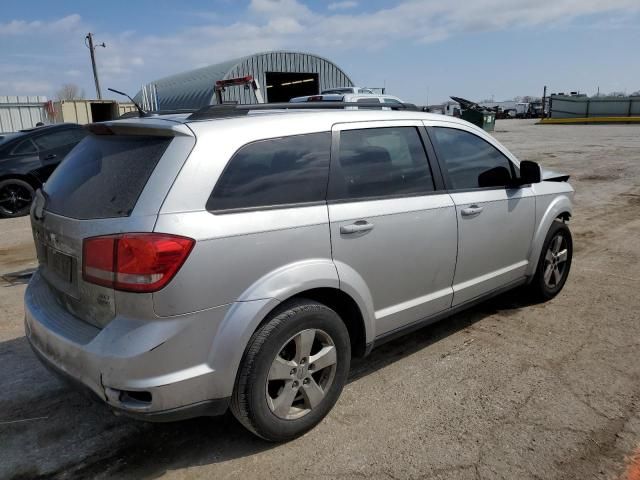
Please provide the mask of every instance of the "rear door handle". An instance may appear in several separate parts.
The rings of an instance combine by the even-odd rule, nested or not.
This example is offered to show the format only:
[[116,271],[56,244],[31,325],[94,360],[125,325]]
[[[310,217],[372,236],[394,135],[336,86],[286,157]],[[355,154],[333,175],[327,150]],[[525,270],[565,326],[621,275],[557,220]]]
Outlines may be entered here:
[[344,225],[340,227],[340,234],[351,234],[365,232],[370,231],[374,228],[374,224],[368,222],[363,220],[361,220],[349,225]]
[[477,205],[472,205],[470,206],[462,209],[461,212],[462,216],[471,217],[469,216],[474,216],[479,214],[483,211],[483,207],[481,207]]
[[54,154],[48,154],[45,158],[45,160],[51,160],[56,158],[58,156]]

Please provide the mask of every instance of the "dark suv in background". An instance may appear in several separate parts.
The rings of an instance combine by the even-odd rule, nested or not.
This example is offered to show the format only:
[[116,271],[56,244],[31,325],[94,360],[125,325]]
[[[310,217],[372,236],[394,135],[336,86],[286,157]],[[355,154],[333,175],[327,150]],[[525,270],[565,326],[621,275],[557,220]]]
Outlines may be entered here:
[[62,160],[87,134],[80,125],[66,123],[54,125],[39,127],[3,136],[0,140],[0,217],[18,217],[28,213],[35,192],[47,179]]

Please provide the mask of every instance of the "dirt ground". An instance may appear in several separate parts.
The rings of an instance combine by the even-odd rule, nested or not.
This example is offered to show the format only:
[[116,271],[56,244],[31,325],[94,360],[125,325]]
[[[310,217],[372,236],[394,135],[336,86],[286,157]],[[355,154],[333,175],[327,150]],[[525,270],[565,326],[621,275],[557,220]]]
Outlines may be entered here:
[[505,295],[375,350],[369,358],[356,362],[342,397],[328,418],[306,436],[286,444],[268,444],[247,433],[230,415],[171,424],[150,424],[119,418],[58,381],[36,361],[22,333],[22,298],[27,278],[6,275],[35,265],[27,219],[0,221],[0,478],[155,478],[288,478],[581,479],[620,479],[626,458],[640,443],[640,126],[537,126],[529,121],[497,121],[496,137],[522,159],[535,160],[548,167],[571,174],[576,193],[576,208],[570,225],[574,235],[575,251],[571,274],[563,292],[550,303],[528,305],[518,293]]

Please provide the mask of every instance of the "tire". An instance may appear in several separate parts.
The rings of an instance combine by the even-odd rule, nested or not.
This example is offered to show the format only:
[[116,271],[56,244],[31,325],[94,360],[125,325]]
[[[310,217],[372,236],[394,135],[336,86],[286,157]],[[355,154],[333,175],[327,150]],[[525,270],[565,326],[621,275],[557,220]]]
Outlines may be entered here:
[[[254,334],[249,342],[239,369],[230,407],[233,414],[247,429],[265,440],[278,442],[291,440],[307,432],[320,422],[332,408],[340,395],[348,375],[351,356],[350,339],[345,325],[337,313],[325,305],[311,300],[301,299],[286,304],[277,309]],[[310,355],[306,356],[307,346],[311,345]],[[326,365],[321,368],[313,362],[318,362]],[[331,364],[333,357],[336,363]]]
[[35,194],[34,188],[28,183],[20,179],[6,179],[0,181],[0,217],[5,218],[13,218],[23,216],[29,214],[30,206]]
[[562,289],[568,277],[571,265],[573,248],[571,233],[569,227],[563,222],[558,220],[553,222],[544,241],[534,278],[529,286],[530,293],[536,298],[543,301],[549,300],[555,297]]

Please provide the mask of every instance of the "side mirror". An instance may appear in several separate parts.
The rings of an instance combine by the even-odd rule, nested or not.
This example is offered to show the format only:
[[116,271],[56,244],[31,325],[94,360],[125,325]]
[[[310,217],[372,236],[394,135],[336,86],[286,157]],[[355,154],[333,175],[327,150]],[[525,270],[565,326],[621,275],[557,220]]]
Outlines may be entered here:
[[539,165],[536,162],[524,160],[520,162],[520,177],[517,182],[522,185],[528,184],[539,183],[541,182],[541,170]]

